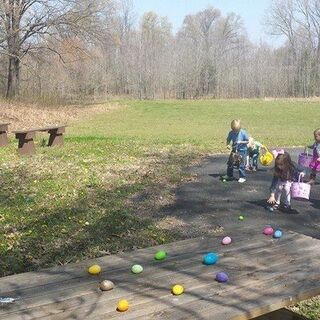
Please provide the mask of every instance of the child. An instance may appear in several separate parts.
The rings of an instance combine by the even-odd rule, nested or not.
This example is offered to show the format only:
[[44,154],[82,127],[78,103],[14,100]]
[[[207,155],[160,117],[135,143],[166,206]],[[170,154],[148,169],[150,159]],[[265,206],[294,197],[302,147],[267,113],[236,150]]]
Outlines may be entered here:
[[289,154],[281,149],[282,150],[272,152],[275,158],[275,164],[273,178],[270,190],[271,194],[267,202],[272,205],[267,207],[271,211],[279,210],[280,206],[280,201],[282,193],[284,193],[284,203],[281,209],[286,212],[291,212],[291,186],[293,181],[297,180],[299,174],[303,177],[304,173],[303,172],[299,173],[293,163]]
[[[231,129],[232,129],[229,133],[227,137],[227,147],[232,150],[227,164],[227,173],[226,180],[234,180],[233,174],[234,162],[234,154],[238,154],[240,156],[239,167],[239,178],[237,182],[242,183],[246,181],[245,176],[246,178],[244,163],[247,151],[248,135],[245,130],[241,129],[241,125],[240,120],[232,120],[231,125]],[[232,141],[232,147],[229,146]]]
[[250,137],[249,136],[249,141],[247,147],[248,148],[247,161],[246,170],[253,171],[257,171],[258,167],[258,160],[260,149],[264,147],[263,146],[260,142],[254,140],[254,138]]
[[314,132],[314,137],[315,141],[313,144],[313,145],[307,147],[313,149],[313,158],[310,164],[311,172],[308,184],[313,184],[315,183],[317,171],[320,171],[320,128],[317,128]]

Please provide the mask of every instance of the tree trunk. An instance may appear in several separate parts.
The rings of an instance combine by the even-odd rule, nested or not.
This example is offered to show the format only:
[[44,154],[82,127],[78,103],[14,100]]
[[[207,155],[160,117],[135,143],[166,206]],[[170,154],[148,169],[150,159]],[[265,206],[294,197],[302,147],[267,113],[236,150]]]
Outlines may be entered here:
[[6,98],[13,98],[19,94],[20,78],[20,63],[19,59],[14,57],[10,57],[9,59],[8,74],[7,87]]

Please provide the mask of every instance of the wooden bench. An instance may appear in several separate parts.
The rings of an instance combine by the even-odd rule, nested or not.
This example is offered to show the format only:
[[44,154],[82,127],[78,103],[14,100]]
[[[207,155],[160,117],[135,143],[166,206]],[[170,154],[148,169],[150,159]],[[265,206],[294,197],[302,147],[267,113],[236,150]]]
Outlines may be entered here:
[[11,124],[9,123],[0,123],[0,147],[3,146],[9,145],[8,144],[8,139],[7,135],[8,131],[8,126]]
[[15,135],[16,139],[18,139],[18,152],[22,155],[26,155],[35,153],[35,148],[34,139],[37,131],[44,132],[48,132],[49,134],[48,146],[62,146],[64,143],[63,138],[63,134],[65,131],[66,125],[52,125],[54,126],[49,126],[41,128],[37,128],[24,130],[12,131]]
[[48,146],[63,146],[64,142],[63,137],[63,133],[65,133],[65,131],[66,125],[53,125],[55,126],[50,126],[38,129],[38,131],[47,132],[48,132],[50,136],[49,137]]
[[16,139],[18,139],[18,153],[21,155],[29,155],[35,153],[35,149],[34,140],[36,133],[37,129],[30,129],[26,130],[22,130],[12,131],[15,135]]
[[[89,319],[175,319],[201,319],[238,320],[251,319],[269,313],[313,296],[320,294],[320,241],[297,233],[284,231],[283,237],[277,240],[254,231],[246,232],[238,231],[233,237],[233,244],[226,246],[220,245],[221,237],[209,237],[185,240],[166,245],[137,250],[132,252],[98,258],[93,260],[22,274],[0,278],[1,297],[11,297],[17,300],[0,308],[0,318],[9,320],[18,319]],[[215,251],[220,255],[216,265],[208,266],[202,264],[202,256],[209,251]],[[99,282],[105,279],[112,280],[115,284],[114,290],[102,292],[99,288]],[[98,276],[92,276],[87,273],[87,267],[96,263],[102,267],[102,273]],[[129,301],[129,310],[123,313],[116,311],[116,305],[121,298]],[[218,271],[223,271],[229,274],[229,281],[225,283],[215,282],[215,276]],[[171,287],[176,283],[184,286],[186,292],[179,296],[172,296]],[[154,261],[154,255],[159,248],[167,251],[168,257],[163,261]],[[130,269],[133,264],[140,264],[145,268],[142,274],[131,274]]]

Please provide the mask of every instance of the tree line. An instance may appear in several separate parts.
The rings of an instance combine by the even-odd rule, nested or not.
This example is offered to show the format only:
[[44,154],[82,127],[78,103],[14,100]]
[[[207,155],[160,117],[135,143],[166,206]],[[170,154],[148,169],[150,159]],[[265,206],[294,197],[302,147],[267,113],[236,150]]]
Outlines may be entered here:
[[252,43],[249,39],[241,17],[233,13],[222,15],[219,9],[210,6],[198,12],[185,16],[181,26],[175,34],[169,20],[152,12],[146,12],[138,21],[131,0],[2,0],[0,4],[0,88],[2,95],[11,98],[18,96],[35,98],[52,97],[66,99],[112,95],[127,95],[143,99],[166,98],[191,99],[202,98],[299,97],[320,96],[320,0],[273,0],[264,17],[264,23],[267,33],[284,38],[283,45],[275,49],[266,43]]

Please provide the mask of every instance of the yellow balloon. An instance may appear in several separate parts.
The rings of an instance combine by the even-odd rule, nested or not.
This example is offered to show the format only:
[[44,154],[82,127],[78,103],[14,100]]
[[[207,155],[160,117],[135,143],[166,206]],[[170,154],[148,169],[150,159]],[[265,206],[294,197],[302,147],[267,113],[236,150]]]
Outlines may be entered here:
[[184,290],[183,286],[179,285],[174,285],[172,288],[172,293],[175,295],[181,295],[184,291]]
[[117,306],[117,310],[123,312],[128,310],[129,306],[129,305],[128,301],[123,299],[124,300],[121,300],[119,301]]
[[101,271],[101,267],[98,265],[93,265],[91,266],[90,266],[88,270],[89,274],[94,275],[98,275]]

